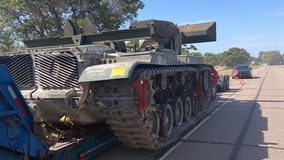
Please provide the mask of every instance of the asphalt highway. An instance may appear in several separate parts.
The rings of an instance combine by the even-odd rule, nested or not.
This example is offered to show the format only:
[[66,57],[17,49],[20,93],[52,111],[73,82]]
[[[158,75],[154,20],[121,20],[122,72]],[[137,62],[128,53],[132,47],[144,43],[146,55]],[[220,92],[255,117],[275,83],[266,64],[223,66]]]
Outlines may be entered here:
[[263,66],[253,71],[253,79],[243,79],[242,83],[238,80],[230,79],[230,89],[228,92],[218,93],[216,100],[212,102],[206,116],[186,134],[182,137],[180,141],[174,145],[162,151],[157,151],[142,149],[136,149],[118,145],[95,159],[104,160],[118,160],[122,159],[141,160],[148,160],[152,159],[163,160],[260,160],[264,159],[275,160],[279,160],[284,159],[284,69],[278,66]]

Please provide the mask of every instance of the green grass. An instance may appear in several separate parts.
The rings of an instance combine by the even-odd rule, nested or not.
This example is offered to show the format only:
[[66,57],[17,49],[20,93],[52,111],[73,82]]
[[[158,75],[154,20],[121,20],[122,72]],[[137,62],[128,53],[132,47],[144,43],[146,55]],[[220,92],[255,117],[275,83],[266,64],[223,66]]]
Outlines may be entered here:
[[218,72],[219,75],[229,75],[229,77],[232,73],[232,68],[227,68],[223,66],[215,66],[215,68]]
[[225,69],[227,70],[218,71],[218,74],[221,75],[231,75],[232,73],[232,69]]
[[[219,75],[227,75],[231,76],[233,69],[231,68],[227,68],[223,66],[215,66],[215,68],[218,72]],[[253,68],[252,66],[253,70],[258,68],[261,66],[253,66]],[[284,69],[284,65],[280,66]]]

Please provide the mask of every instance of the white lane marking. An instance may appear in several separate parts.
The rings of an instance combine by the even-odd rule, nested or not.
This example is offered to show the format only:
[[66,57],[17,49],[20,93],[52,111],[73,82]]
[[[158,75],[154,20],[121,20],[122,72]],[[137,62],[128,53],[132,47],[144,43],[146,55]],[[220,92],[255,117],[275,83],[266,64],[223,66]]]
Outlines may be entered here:
[[159,160],[163,160],[171,153],[181,144],[182,144],[182,141],[180,141],[180,142],[172,147],[160,158],[159,159]]
[[[227,104],[233,97],[234,99],[234,96],[238,94],[240,90],[244,89],[247,85],[251,83],[254,80],[250,80],[249,82],[244,85],[234,93],[234,94],[227,98],[228,99],[224,102],[218,107],[208,116],[203,120],[196,126],[187,134],[183,137],[182,136],[181,140],[185,140],[190,136],[198,129],[200,128],[202,124],[203,124],[214,115],[218,111],[226,105],[224,104]],[[159,160],[163,160],[167,157],[174,151],[176,151],[174,150],[184,142],[181,141],[175,145],[168,150],[160,159],[159,157]]]

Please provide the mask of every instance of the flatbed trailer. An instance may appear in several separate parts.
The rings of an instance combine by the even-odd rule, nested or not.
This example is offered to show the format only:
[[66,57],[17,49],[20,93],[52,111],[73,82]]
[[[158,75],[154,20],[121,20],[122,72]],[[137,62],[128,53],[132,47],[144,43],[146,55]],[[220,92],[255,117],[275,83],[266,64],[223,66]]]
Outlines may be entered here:
[[34,132],[34,124],[33,115],[29,108],[29,107],[8,70],[6,65],[0,65],[0,137],[0,153],[1,159],[7,159],[11,160],[16,159],[53,159],[60,160],[66,159],[70,160],[74,159],[89,159],[93,158],[102,152],[114,146],[118,142],[109,128],[105,123],[100,123],[92,128],[97,128],[91,132],[83,135],[82,137],[74,139],[67,139],[59,141],[55,145],[49,146],[38,137]]

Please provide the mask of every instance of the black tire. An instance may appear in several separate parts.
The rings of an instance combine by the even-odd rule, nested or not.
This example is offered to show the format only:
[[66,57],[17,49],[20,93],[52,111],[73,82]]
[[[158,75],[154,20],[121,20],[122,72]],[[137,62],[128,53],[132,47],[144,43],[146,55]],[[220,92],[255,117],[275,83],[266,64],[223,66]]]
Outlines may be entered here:
[[209,86],[209,76],[207,72],[203,72],[203,90],[206,91],[208,90]]
[[213,85],[212,88],[211,100],[214,101],[216,99],[217,91],[217,86]]
[[226,83],[226,90],[227,92],[230,88],[230,77],[227,75],[225,75]]
[[225,92],[226,90],[226,79],[224,75],[220,75],[219,77],[220,81],[219,90],[221,92]]

